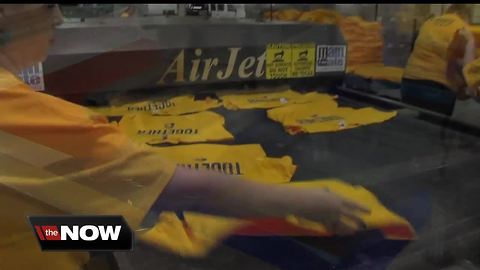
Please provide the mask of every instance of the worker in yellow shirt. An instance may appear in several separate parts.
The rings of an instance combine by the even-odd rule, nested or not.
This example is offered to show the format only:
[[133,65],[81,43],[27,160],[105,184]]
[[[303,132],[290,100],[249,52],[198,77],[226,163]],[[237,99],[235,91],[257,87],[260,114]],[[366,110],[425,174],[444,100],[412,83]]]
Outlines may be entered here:
[[[142,219],[152,207],[160,205],[166,210],[174,211],[196,209],[207,209],[211,213],[241,217],[252,217],[259,216],[282,217],[293,214],[323,223],[332,232],[342,234],[352,233],[364,226],[359,216],[368,210],[350,201],[335,195],[324,189],[293,188],[285,185],[273,185],[263,184],[209,171],[198,171],[176,166],[146,146],[133,145],[118,127],[109,124],[106,118],[78,105],[33,90],[17,78],[16,74],[23,69],[44,60],[49,46],[53,41],[53,29],[63,20],[58,6],[37,4],[17,5],[1,4],[0,9],[0,114],[0,159],[2,171],[0,175],[0,210],[2,217],[0,228],[4,235],[0,241],[0,269],[80,269],[88,260],[88,254],[71,252],[41,252],[32,231],[26,223],[26,216],[34,214],[60,214],[59,209],[68,214],[122,214],[134,230],[140,228]],[[32,176],[27,177],[33,168],[40,168],[46,176],[50,173],[63,177],[43,182]],[[47,164],[52,152],[70,159]],[[41,156],[36,151],[43,151]]]
[[456,98],[464,99],[468,97],[466,86],[462,71],[463,67],[475,59],[475,46],[473,37],[468,27],[473,6],[465,4],[452,4],[447,10],[446,14],[429,19],[422,26],[404,71],[401,89],[402,100],[407,103],[447,115],[451,115],[455,105]]

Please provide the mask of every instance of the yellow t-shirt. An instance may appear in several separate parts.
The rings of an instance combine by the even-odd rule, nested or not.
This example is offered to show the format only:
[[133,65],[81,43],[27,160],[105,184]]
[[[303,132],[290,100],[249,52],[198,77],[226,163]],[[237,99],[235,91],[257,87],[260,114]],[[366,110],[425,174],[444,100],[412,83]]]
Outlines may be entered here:
[[154,116],[143,114],[135,114],[125,115],[119,123],[120,128],[136,142],[152,144],[169,143],[175,144],[182,143],[211,142],[220,141],[233,140],[234,136],[223,127],[225,121],[223,117],[216,113],[207,111],[198,113],[178,116]]
[[[0,118],[0,158],[1,162],[0,193],[0,230],[6,234],[0,241],[0,269],[40,269],[59,270],[80,269],[88,260],[88,252],[41,252],[36,238],[26,220],[27,215],[84,214],[122,214],[133,229],[137,229],[148,211],[174,173],[175,164],[167,161],[157,154],[143,147],[131,145],[129,138],[116,127],[108,123],[106,118],[78,105],[35,91],[7,71],[0,69],[0,114],[9,116]],[[59,174],[62,170],[67,172]]]
[[415,43],[414,49],[408,60],[404,73],[404,77],[409,79],[434,81],[454,90],[458,87],[448,80],[446,76],[447,68],[448,49],[454,38],[456,32],[461,29],[466,28],[467,24],[458,16],[454,14],[446,14],[441,16],[435,17],[427,20],[421,28],[419,35]]
[[296,167],[289,156],[285,156],[281,158],[271,158],[266,156],[261,146],[256,144],[236,145],[204,144],[195,144],[191,145],[186,145],[166,147],[158,147],[154,150],[163,157],[176,161],[178,165],[196,169],[205,169],[212,170],[231,175],[243,177],[250,180],[269,183],[282,183],[289,182],[295,171]]
[[336,24],[340,22],[342,18],[341,19],[342,16],[337,12],[331,10],[323,9],[313,9],[315,10],[306,11],[302,13],[300,17],[298,17],[297,21],[310,22],[314,22],[324,24]]
[[231,110],[261,108],[271,108],[283,106],[290,104],[301,103],[306,103],[318,100],[332,100],[336,98],[330,95],[313,92],[302,94],[298,92],[290,90],[285,90],[285,91],[250,93],[242,92],[244,93],[217,93],[222,100],[224,107]]
[[[296,216],[288,216],[284,218],[240,219],[208,215],[192,212],[184,212],[185,222],[180,221],[174,213],[166,212],[159,215],[159,222],[152,228],[139,236],[145,243],[180,254],[184,256],[197,257],[205,256],[223,240],[231,234],[260,236],[264,235],[301,236],[315,236],[319,237],[331,235],[322,224],[304,219]],[[369,229],[380,229],[386,238],[407,240],[415,238],[415,232],[409,222],[386,208],[371,192],[360,186],[353,186],[336,179],[327,179],[290,183],[286,184],[301,188],[327,188],[333,193],[363,205],[371,210],[371,214],[363,214],[361,218]]]
[[186,95],[184,96],[180,96],[164,100],[156,101],[148,101],[132,103],[119,106],[101,107],[92,107],[91,109],[96,112],[108,116],[119,116],[131,113],[143,113],[155,115],[178,115],[203,111],[221,106],[221,102],[215,99],[207,98],[203,100],[195,100],[193,95]]
[[301,11],[294,9],[283,9],[285,10],[280,10],[271,12],[269,11],[264,13],[264,19],[268,19],[272,18],[273,20],[292,21],[296,20],[302,13]]
[[383,80],[397,83],[401,83],[401,80],[403,76],[404,69],[398,67],[386,66],[382,64],[365,64],[361,65],[353,66],[348,68],[348,73],[356,75],[365,78],[375,80]]
[[275,121],[281,122],[287,132],[292,135],[300,133],[306,133],[327,132],[336,131],[353,128],[364,125],[383,122],[397,115],[397,111],[388,112],[384,112],[371,108],[356,109],[345,107],[338,107],[334,104],[322,102],[314,102],[306,105],[297,104],[273,109],[267,111],[267,116],[271,119]]

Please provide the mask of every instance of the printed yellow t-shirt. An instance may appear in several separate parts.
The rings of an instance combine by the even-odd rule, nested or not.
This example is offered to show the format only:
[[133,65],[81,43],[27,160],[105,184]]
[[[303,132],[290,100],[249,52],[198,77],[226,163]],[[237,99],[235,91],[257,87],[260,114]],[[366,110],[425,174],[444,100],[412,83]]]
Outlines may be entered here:
[[[193,257],[204,257],[224,239],[231,235],[270,236],[312,236],[323,237],[333,235],[321,224],[296,216],[286,216],[285,218],[239,219],[189,212],[184,213],[185,220],[181,221],[174,213],[166,212],[159,215],[159,221],[153,228],[140,234],[139,238],[150,245],[186,256]],[[387,209],[371,192],[360,186],[354,186],[336,179],[325,179],[291,183],[285,184],[300,188],[327,188],[331,192],[365,206],[371,210],[371,214],[364,214],[360,216],[368,228],[381,230],[387,239],[407,240],[415,238],[415,231],[407,220]]]
[[[0,223],[0,229],[5,235],[0,242],[0,269],[30,269],[67,270],[80,269],[88,260],[88,252],[41,252],[40,248],[31,228],[26,221],[27,215],[88,214],[122,214],[133,229],[137,229],[153,203],[169,181],[175,170],[175,164],[167,161],[157,154],[143,147],[132,145],[129,139],[118,128],[108,123],[106,118],[78,105],[35,91],[6,70],[0,68],[0,113],[5,116],[0,119],[0,155],[1,167],[0,180],[0,212],[2,216]],[[65,170],[69,171],[58,175],[58,169]]]
[[184,96],[180,96],[164,100],[154,101],[146,101],[127,104],[119,106],[101,107],[92,107],[91,109],[96,112],[108,116],[119,116],[131,113],[143,113],[155,115],[178,115],[203,111],[221,106],[221,102],[215,99],[207,98],[203,100],[195,100],[193,95],[186,95]]
[[287,132],[292,135],[300,133],[309,133],[337,131],[375,123],[381,123],[396,116],[397,111],[384,112],[371,108],[356,109],[345,107],[337,107],[336,105],[322,102],[315,102],[304,105],[297,104],[273,109],[267,111],[267,116],[271,119],[275,121],[281,122]]
[[469,26],[457,15],[453,14],[444,14],[444,15],[432,18],[426,21],[421,28],[412,53],[409,58],[404,73],[404,77],[409,79],[420,80],[427,80],[436,82],[444,85],[452,90],[456,90],[457,86],[448,80],[446,76],[447,68],[448,49],[454,38],[457,31]]
[[152,144],[169,143],[175,144],[182,143],[210,142],[231,140],[235,137],[224,128],[224,117],[214,112],[201,112],[192,114],[177,116],[153,116],[145,114],[135,114],[125,115],[119,123],[120,128],[136,142]]
[[187,145],[164,147],[155,147],[154,151],[159,153],[163,157],[176,161],[178,165],[196,169],[206,169],[216,171],[230,175],[240,176],[250,180],[269,183],[282,183],[289,182],[295,171],[296,167],[289,156],[285,156],[280,158],[271,158],[266,156],[260,145],[253,144],[239,145],[199,144]]
[[222,99],[224,107],[231,110],[261,108],[271,108],[283,106],[290,104],[301,103],[306,103],[318,100],[333,100],[336,98],[330,95],[313,92],[302,94],[298,92],[290,90],[286,90],[284,91],[256,93],[250,93],[246,92],[233,94],[229,93],[224,94],[220,93],[216,93]]

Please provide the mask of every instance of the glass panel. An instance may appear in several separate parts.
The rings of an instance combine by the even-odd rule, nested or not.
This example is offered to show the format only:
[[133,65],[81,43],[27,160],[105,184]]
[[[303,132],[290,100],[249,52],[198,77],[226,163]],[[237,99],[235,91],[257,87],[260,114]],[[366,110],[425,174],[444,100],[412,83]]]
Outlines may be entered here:
[[[0,230],[9,236],[0,242],[6,254],[16,254],[10,242],[14,241],[23,250],[21,263],[16,256],[1,256],[0,269],[35,269],[39,260],[73,269],[93,269],[98,263],[109,269],[218,269],[480,269],[480,245],[478,207],[480,165],[479,76],[480,13],[478,4],[325,4],[62,4],[58,6],[39,4],[0,5],[0,115],[0,212],[5,221],[0,223]],[[135,232],[136,246],[129,252],[89,252],[90,257],[77,257],[81,253],[39,253],[36,245],[56,224],[34,229],[39,241],[24,236],[34,232],[25,226],[25,217],[42,213],[46,215],[122,215]]]

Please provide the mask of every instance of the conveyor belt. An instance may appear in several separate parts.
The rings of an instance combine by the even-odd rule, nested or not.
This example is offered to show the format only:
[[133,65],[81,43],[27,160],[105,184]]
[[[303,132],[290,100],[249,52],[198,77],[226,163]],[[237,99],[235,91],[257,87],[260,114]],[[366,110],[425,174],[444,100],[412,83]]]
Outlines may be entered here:
[[[400,109],[398,117],[381,124],[375,124],[338,132],[291,136],[284,132],[281,125],[268,119],[265,110],[249,110],[229,111],[223,108],[214,109],[226,118],[226,127],[235,137],[235,144],[260,143],[269,156],[290,155],[298,166],[293,181],[330,177],[336,177],[354,184],[364,185],[374,192],[386,206],[407,218],[417,230],[419,239],[407,248],[394,264],[401,269],[416,269],[415,264],[405,259],[415,253],[422,261],[425,257],[418,252],[442,247],[440,243],[450,245],[447,249],[453,249],[455,237],[469,235],[466,244],[471,250],[479,250],[472,243],[478,243],[479,235],[474,233],[480,222],[477,214],[480,189],[478,159],[480,155],[480,143],[477,137],[418,118],[418,113],[409,109]],[[174,261],[186,269],[247,269],[274,269],[272,264],[289,270],[296,262],[301,269],[310,269],[305,260],[314,265],[321,266],[319,259],[292,255],[286,259],[276,259],[268,255],[260,256],[265,262],[226,247],[221,247],[207,258],[200,260],[181,260],[168,255],[154,255],[145,251],[146,260],[137,252],[133,255],[123,254],[135,261],[135,269],[152,269],[156,265],[165,265],[165,261]],[[385,269],[379,265],[389,265],[394,256],[408,243],[400,241],[392,243],[366,233],[356,237],[335,241],[344,252],[347,245],[352,253],[339,258],[340,251],[322,254],[325,265],[337,265],[337,269],[345,269],[367,261],[377,269]],[[229,246],[239,248],[245,252],[257,256],[259,251],[254,249],[257,240],[233,239],[226,241]],[[296,239],[296,244],[312,247],[332,247],[332,239]],[[368,103],[340,96],[339,104],[354,107],[373,106]],[[276,245],[279,249],[295,242],[282,242],[278,239],[271,239],[270,245]]]

